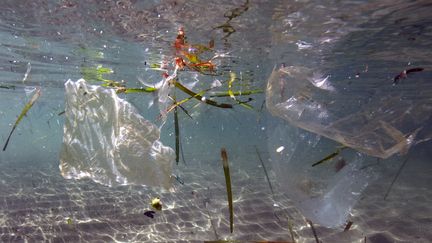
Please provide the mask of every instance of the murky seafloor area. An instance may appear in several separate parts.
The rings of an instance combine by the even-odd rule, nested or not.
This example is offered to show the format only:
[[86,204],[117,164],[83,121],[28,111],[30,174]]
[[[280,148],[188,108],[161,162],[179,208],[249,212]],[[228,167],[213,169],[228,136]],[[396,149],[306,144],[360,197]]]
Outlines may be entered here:
[[[39,1],[5,0],[0,4],[0,141],[2,148],[20,112],[38,89],[42,94],[17,126],[6,149],[0,152],[0,242],[201,242],[206,241],[239,242],[432,242],[432,213],[432,175],[430,144],[432,93],[431,77],[432,35],[432,5],[427,1],[309,1],[223,0],[210,2],[178,0],[157,1],[123,0],[43,0]],[[179,73],[179,80],[195,91],[213,89],[218,82],[222,84],[215,92],[238,91],[221,97],[209,97],[221,103],[232,104],[233,109],[223,109],[207,105],[204,99],[185,102],[179,111],[182,158],[177,165],[173,160],[173,186],[169,189],[136,185],[102,185],[90,179],[64,179],[59,168],[65,120],[65,81],[83,78],[97,86],[112,80],[118,84],[139,88],[160,83],[165,69],[173,74],[176,51],[174,43],[181,29],[185,31],[187,41],[203,52],[203,59],[211,59],[216,71],[197,67]],[[265,89],[272,71],[280,68],[293,79],[305,77],[317,87],[319,82],[331,81],[337,92],[315,97],[312,89],[303,89],[300,96],[308,101],[324,97],[328,100],[329,114],[345,115],[364,109],[373,111],[360,118],[372,119],[377,111],[389,109],[406,114],[409,119],[398,119],[399,124],[414,129],[406,134],[392,133],[407,140],[408,145],[387,159],[377,159],[358,153],[362,163],[374,161],[364,190],[355,195],[356,201],[346,220],[353,226],[324,227],[303,216],[296,198],[288,197],[290,185],[285,184],[291,172],[279,169],[291,162],[291,158],[278,155],[292,149],[279,145],[293,143],[297,140],[278,132],[274,124],[292,125],[267,110]],[[171,114],[161,119],[157,94],[133,93],[119,96],[132,104],[143,117],[159,126],[161,143],[175,148],[175,123]],[[230,164],[235,228],[231,234],[224,173],[221,158],[221,148],[226,148]],[[309,144],[293,149],[312,158],[324,157],[333,151]],[[326,162],[314,169],[330,172],[346,180],[351,175],[339,173],[346,163],[353,168],[353,162],[347,161],[333,173],[333,164]],[[153,209],[149,203],[156,197],[160,197],[164,208],[150,217],[144,213]],[[309,193],[314,190],[313,178],[308,178],[301,188]],[[289,91],[281,82],[280,93],[271,94],[282,100]],[[344,202],[346,194],[334,192],[333,196]],[[176,90],[178,100],[190,97]],[[310,134],[300,130],[299,141]],[[400,109],[390,103],[394,101],[403,103]],[[333,143],[322,137],[321,141],[331,147]],[[198,64],[191,55],[188,60],[193,64]],[[344,106],[331,106],[342,101]],[[324,113],[323,124],[329,119]],[[307,70],[307,75],[297,70]],[[359,123],[353,123],[353,131]]]

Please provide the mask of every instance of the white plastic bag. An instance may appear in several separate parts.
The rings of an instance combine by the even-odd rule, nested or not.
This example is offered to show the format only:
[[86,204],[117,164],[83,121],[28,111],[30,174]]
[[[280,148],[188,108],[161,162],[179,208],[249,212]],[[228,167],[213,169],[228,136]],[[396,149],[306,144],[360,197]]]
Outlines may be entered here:
[[85,80],[81,79],[76,82],[70,80],[65,83],[66,95],[65,119],[63,143],[60,156],[60,166],[61,174],[66,178],[71,179],[90,178],[96,182],[110,186],[118,184],[134,184],[163,187],[167,189],[171,186],[172,165],[174,160],[174,151],[169,147],[165,146],[159,141],[160,131],[158,127],[142,117],[130,103],[118,97],[114,90],[105,88],[100,86],[88,85]]

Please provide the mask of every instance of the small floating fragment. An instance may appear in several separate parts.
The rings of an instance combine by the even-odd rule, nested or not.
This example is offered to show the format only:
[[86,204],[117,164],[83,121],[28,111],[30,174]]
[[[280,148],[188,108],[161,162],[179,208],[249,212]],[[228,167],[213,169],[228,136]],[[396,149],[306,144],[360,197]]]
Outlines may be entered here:
[[159,197],[156,197],[152,199],[151,202],[151,206],[155,209],[159,211],[162,210],[162,203]]
[[352,221],[348,221],[344,229],[344,232],[349,230],[351,227],[353,223]]
[[400,73],[394,77],[393,84],[394,85],[396,85],[399,81],[399,80],[407,78],[407,75],[410,73],[419,72],[424,70],[424,68],[410,68],[412,69],[404,70]]
[[157,212],[150,210],[145,212],[144,211],[144,215],[150,218],[154,218],[154,214]]
[[69,225],[73,225],[73,221],[72,218],[68,217],[70,218],[67,218],[66,223]]
[[172,178],[173,178],[182,185],[184,185],[184,182],[178,175],[172,174]]
[[281,146],[277,148],[276,151],[278,153],[282,152],[285,148],[284,146]]
[[24,83],[28,78],[29,74],[31,70],[31,64],[29,61],[27,64],[27,69],[24,75],[22,82]]

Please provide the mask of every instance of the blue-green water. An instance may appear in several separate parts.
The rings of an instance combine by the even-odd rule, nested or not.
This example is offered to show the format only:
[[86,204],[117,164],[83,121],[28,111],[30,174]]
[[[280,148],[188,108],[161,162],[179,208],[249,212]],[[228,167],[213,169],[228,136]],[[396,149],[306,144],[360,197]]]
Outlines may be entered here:
[[[200,242],[209,240],[316,242],[305,216],[313,222],[319,239],[324,242],[430,242],[432,237],[427,229],[431,227],[430,130],[431,89],[432,5],[426,1],[253,1],[134,1],[6,0],[0,5],[0,134],[2,146],[21,110],[37,88],[41,88],[42,95],[17,127],[6,150],[0,153],[0,242]],[[133,185],[107,187],[88,179],[63,179],[59,166],[65,115],[59,115],[65,108],[65,81],[91,77],[86,70],[95,70],[99,66],[111,69],[113,74],[104,74],[103,78],[124,83],[129,88],[161,82],[163,73],[154,66],[167,63],[170,76],[174,71],[173,59],[177,54],[173,44],[180,28],[184,28],[189,43],[206,45],[214,39],[214,50],[203,54],[204,59],[214,58],[217,76],[203,74],[189,68],[178,74],[179,80],[198,92],[208,88],[218,80],[224,85],[210,91],[227,91],[231,73],[237,75],[232,87],[234,91],[261,90],[265,92],[245,96],[213,98],[219,102],[233,104],[233,109],[220,109],[192,99],[183,105],[191,117],[179,110],[180,135],[184,158],[178,165],[172,160],[173,172],[181,181],[174,180],[171,189]],[[134,105],[143,117],[161,127],[161,143],[175,149],[174,115],[168,114],[165,124],[161,118],[156,94],[138,93],[119,96]],[[234,203],[234,233],[229,233],[229,216],[220,151],[222,147],[227,149],[231,169]],[[365,110],[352,124],[337,127],[341,133],[318,133],[338,142],[296,128],[296,125],[316,133],[317,128],[328,129],[332,121]],[[371,141],[366,136],[356,147],[345,138],[365,135],[367,129],[379,133],[384,131],[395,136]],[[333,152],[344,141],[355,149],[345,149],[337,159],[315,167],[309,165]],[[150,201],[158,195],[165,207],[151,219],[143,213],[151,209]],[[386,153],[390,158],[378,160],[367,154],[381,157],[394,140],[400,142],[398,150]],[[385,194],[407,155],[408,161],[385,200]],[[289,103],[291,97],[311,105],[298,111],[299,103]],[[396,75],[413,68],[423,69],[396,79]],[[288,110],[298,112],[300,124],[293,122]],[[272,70],[283,70],[279,79],[271,79]],[[274,193],[270,189],[262,164],[267,168]],[[335,164],[340,159],[347,160],[339,172]],[[333,208],[341,214],[329,216],[323,212]],[[176,89],[177,100],[189,97]],[[353,221],[353,226],[344,232],[345,221]],[[323,80],[332,85],[317,90]],[[269,79],[279,87],[267,89]],[[246,101],[253,109],[240,105],[237,101]],[[268,97],[276,109],[269,111]],[[88,80],[91,84],[100,85],[100,80]],[[382,129],[370,129],[383,123]]]

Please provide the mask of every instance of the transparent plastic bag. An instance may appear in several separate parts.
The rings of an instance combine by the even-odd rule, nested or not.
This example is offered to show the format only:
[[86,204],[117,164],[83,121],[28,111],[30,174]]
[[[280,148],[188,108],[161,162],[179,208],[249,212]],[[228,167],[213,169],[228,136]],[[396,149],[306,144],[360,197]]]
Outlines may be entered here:
[[323,163],[314,167],[310,166],[315,162],[318,161],[335,150],[338,145],[323,137],[289,125],[280,120],[270,125],[274,129],[268,130],[268,147],[272,166],[281,191],[288,196],[305,217],[315,223],[332,228],[345,224],[351,210],[359,198],[363,190],[380,175],[376,160],[353,150],[344,150],[332,160]]
[[[363,191],[380,173],[380,166],[377,166],[375,159],[367,155],[386,159],[393,155],[406,153],[412,145],[429,140],[432,136],[430,123],[432,108],[432,100],[429,95],[431,85],[423,85],[424,89],[420,93],[414,84],[392,85],[392,81],[388,82],[379,79],[370,71],[360,79],[353,81],[341,78],[337,79],[316,67],[312,68],[299,65],[274,69],[267,83],[266,96],[266,105],[271,115],[282,119],[269,119],[270,127],[274,128],[269,133],[269,151],[281,190],[292,200],[307,218],[326,227],[335,227],[345,223],[349,213]],[[347,147],[338,155],[322,164],[312,167],[314,163],[321,160],[342,146]],[[421,78],[416,80],[417,84],[423,82]]]
[[404,154],[414,144],[429,140],[432,136],[432,129],[428,124],[432,110],[432,100],[429,96],[430,91],[424,90],[420,93],[416,89],[400,87],[392,87],[391,82],[385,83],[380,79],[363,80],[353,83],[343,80],[332,80],[330,75],[322,75],[320,71],[302,66],[291,66],[274,69],[268,81],[266,93],[266,105],[271,114],[287,121],[293,125],[334,140],[346,146],[376,157],[387,158],[397,153]]
[[169,147],[165,146],[159,141],[160,131],[158,127],[142,117],[130,103],[118,97],[114,90],[105,88],[100,86],[88,85],[85,80],[81,79],[76,82],[70,80],[65,83],[66,94],[65,120],[63,142],[60,157],[60,166],[61,174],[66,178],[71,179],[90,178],[96,182],[110,186],[118,184],[136,184],[169,188],[171,184],[172,166],[174,159],[174,151]]

